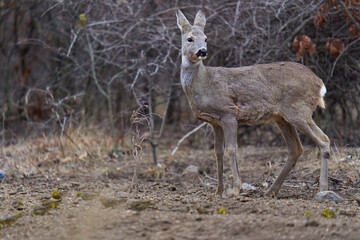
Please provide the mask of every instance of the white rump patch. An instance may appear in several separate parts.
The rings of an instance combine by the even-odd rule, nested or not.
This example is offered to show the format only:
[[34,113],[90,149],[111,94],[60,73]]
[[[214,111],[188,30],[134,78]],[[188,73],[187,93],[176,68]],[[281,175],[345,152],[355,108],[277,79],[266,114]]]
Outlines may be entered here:
[[320,96],[323,97],[324,97],[327,91],[325,85],[323,85],[320,91]]

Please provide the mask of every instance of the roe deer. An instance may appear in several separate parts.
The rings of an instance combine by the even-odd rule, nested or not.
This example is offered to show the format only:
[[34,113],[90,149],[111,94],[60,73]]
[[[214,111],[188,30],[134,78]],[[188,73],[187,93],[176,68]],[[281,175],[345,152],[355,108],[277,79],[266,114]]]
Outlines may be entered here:
[[218,182],[216,194],[221,195],[224,189],[223,184],[223,164],[224,146],[226,156],[230,158],[233,177],[233,188],[235,193],[239,193],[241,188],[241,181],[238,174],[237,153],[237,124],[246,124],[250,125],[276,123],[289,149],[290,155],[280,174],[265,195],[276,196],[284,181],[302,153],[303,148],[296,130],[297,129],[307,136],[317,145],[321,152],[321,168],[319,186],[320,192],[328,189],[327,162],[330,157],[330,140],[313,121],[312,114],[317,106],[325,108],[323,97],[326,92],[325,84],[311,70],[301,64],[290,62],[280,62],[235,68],[213,67],[205,67],[202,61],[207,58],[207,38],[203,31],[206,21],[204,13],[199,10],[192,26],[182,12],[177,10],[177,23],[181,31],[182,47],[181,83],[193,113],[197,118],[212,125],[215,139],[215,153],[217,164],[217,174]]

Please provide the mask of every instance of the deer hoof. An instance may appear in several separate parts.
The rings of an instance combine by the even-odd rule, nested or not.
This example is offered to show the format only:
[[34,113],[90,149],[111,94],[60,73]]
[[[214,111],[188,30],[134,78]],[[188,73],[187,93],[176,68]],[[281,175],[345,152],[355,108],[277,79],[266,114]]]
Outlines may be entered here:
[[216,196],[222,196],[223,192],[223,187],[220,188],[218,187],[215,193]]
[[240,193],[241,187],[233,187],[234,196],[235,195],[239,195]]
[[237,194],[234,189],[230,187],[231,188],[227,188],[224,192],[223,190],[222,196],[223,198],[227,198],[237,195]]
[[273,190],[270,189],[270,190],[265,193],[264,196],[264,197],[275,198],[277,197],[277,191]]

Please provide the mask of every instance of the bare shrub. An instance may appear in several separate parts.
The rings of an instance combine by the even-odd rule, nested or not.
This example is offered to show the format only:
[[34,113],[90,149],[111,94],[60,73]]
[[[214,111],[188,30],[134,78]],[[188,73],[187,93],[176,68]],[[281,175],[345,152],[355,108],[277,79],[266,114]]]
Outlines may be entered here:
[[[213,66],[241,66],[278,61],[298,61],[296,52],[291,45],[297,36],[306,35],[316,46],[316,50],[302,55],[301,62],[309,67],[324,80],[328,90],[326,101],[328,109],[324,112],[318,112],[316,118],[331,137],[339,143],[355,145],[360,142],[359,135],[360,110],[359,103],[360,73],[358,40],[359,8],[356,2],[304,0],[290,1],[249,1],[224,1],[116,0],[92,1],[88,0],[50,1],[1,0],[0,21],[0,70],[2,74],[0,102],[4,125],[3,134],[12,137],[23,133],[19,129],[27,128],[26,105],[40,109],[34,116],[31,127],[37,124],[37,130],[58,133],[62,126],[54,115],[47,116],[47,107],[40,106],[43,102],[32,98],[26,103],[26,94],[31,88],[51,92],[55,103],[60,103],[71,112],[71,124],[76,125],[99,124],[112,133],[113,149],[117,149],[117,143],[130,129],[130,118],[133,110],[145,105],[149,107],[146,112],[150,120],[150,140],[156,161],[156,148],[166,136],[164,129],[177,124],[185,133],[193,128],[195,121],[190,114],[179,83],[180,53],[180,34],[175,23],[175,9],[181,8],[188,16],[194,16],[198,9],[203,9],[208,17],[207,29],[209,56],[206,64]],[[240,137],[253,144],[265,142],[259,131],[272,131],[272,126],[262,127],[241,127]],[[326,50],[326,43],[331,38],[340,39],[345,48],[335,57]],[[79,95],[77,103],[70,106],[60,100]],[[268,135],[273,145],[280,141],[279,135]]]

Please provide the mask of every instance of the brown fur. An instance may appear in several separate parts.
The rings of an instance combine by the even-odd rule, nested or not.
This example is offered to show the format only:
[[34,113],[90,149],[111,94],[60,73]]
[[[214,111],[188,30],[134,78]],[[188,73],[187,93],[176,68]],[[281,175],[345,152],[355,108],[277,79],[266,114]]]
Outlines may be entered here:
[[[311,118],[316,106],[325,107],[324,101],[319,91],[325,84],[309,69],[303,65],[291,62],[280,62],[235,68],[213,67],[203,66],[202,59],[196,56],[197,51],[202,48],[206,48],[204,29],[205,23],[205,16],[201,10],[196,16],[194,26],[191,26],[184,15],[179,10],[177,14],[178,24],[182,32],[182,53],[183,61],[181,69],[181,82],[194,115],[198,118],[209,123],[213,126],[215,138],[215,150],[218,168],[218,186],[217,193],[221,194],[223,190],[222,177],[222,161],[225,142],[225,152],[232,162],[232,167],[235,192],[240,192],[241,182],[239,177],[236,156],[237,144],[236,139],[237,124],[266,124],[276,122],[290,150],[290,157],[279,176],[268,192],[271,195],[276,195],[289,172],[295,164],[303,149],[295,129],[301,131],[312,139],[320,148],[322,155],[322,163],[320,185],[320,191],[327,189],[327,160],[329,156],[329,141],[327,137],[315,124]],[[194,39],[190,42],[186,39],[190,37]]]

